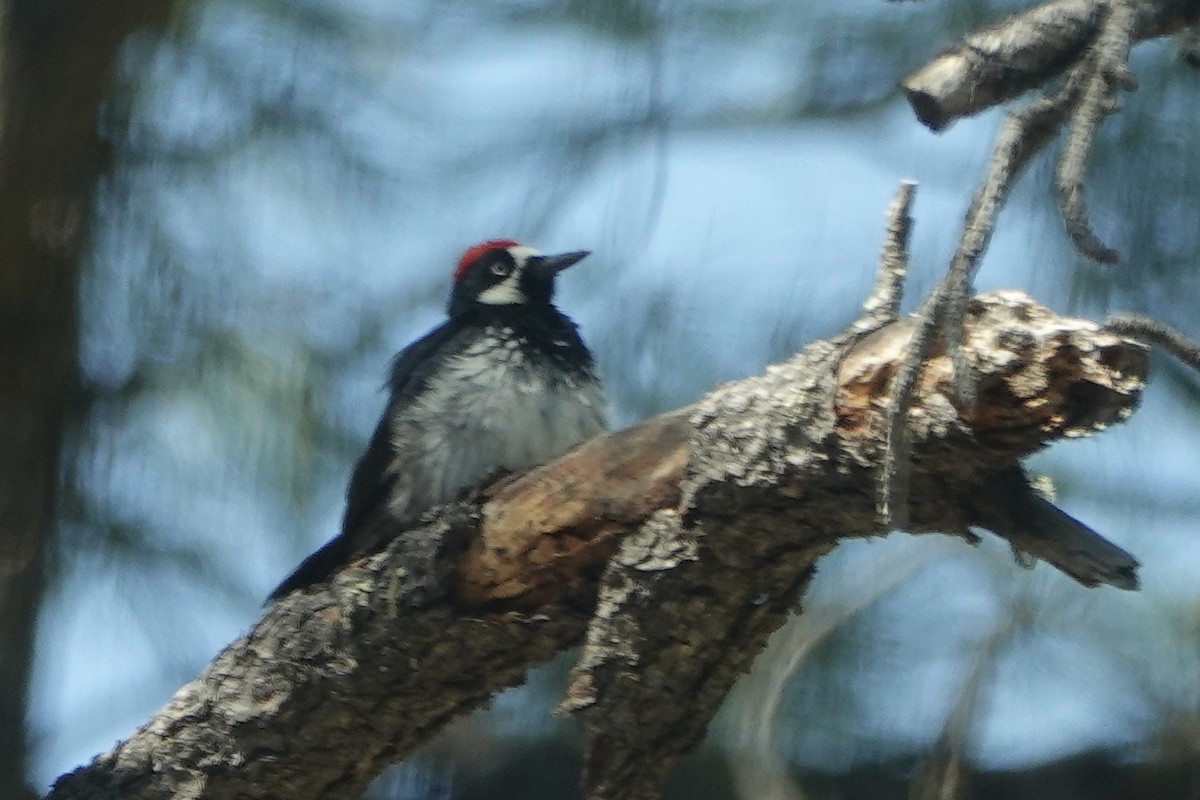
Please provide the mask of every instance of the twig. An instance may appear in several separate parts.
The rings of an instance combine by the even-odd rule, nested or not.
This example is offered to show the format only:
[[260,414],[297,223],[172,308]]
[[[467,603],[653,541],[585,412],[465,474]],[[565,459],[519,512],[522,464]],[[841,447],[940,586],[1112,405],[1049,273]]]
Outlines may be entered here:
[[1110,317],[1104,324],[1104,329],[1125,337],[1161,347],[1194,371],[1200,373],[1200,342],[1195,341],[1164,323],[1144,315],[1134,314],[1121,314]]
[[1065,144],[1056,169],[1055,186],[1060,210],[1068,232],[1079,251],[1101,263],[1117,263],[1120,253],[1105,245],[1093,231],[1088,219],[1083,189],[1084,173],[1098,126],[1103,119],[1117,109],[1116,91],[1121,89],[1132,90],[1137,84],[1127,64],[1136,14],[1132,0],[1112,0],[1101,29],[1087,58],[1075,69],[1087,74],[1085,85],[1070,119]]
[[[1083,187],[1088,159],[1099,123],[1118,108],[1116,92],[1137,86],[1127,62],[1132,42],[1180,31],[1195,31],[1200,17],[1200,4],[1183,0],[1052,0],[967,35],[960,43],[908,76],[902,84],[916,116],[934,130],[942,129],[959,117],[974,114],[1065,74],[1067,85],[1073,85],[1069,125],[1054,177],[1055,196],[1068,234],[1080,253],[1102,263],[1116,263],[1121,255],[1101,241],[1089,224]],[[1183,58],[1196,57],[1184,42]]]
[[909,259],[908,246],[913,222],[910,212],[917,185],[916,181],[902,180],[885,214],[887,225],[880,261],[875,283],[871,293],[863,304],[864,315],[854,325],[855,333],[863,333],[873,331],[897,319],[903,295],[903,282],[908,271]]

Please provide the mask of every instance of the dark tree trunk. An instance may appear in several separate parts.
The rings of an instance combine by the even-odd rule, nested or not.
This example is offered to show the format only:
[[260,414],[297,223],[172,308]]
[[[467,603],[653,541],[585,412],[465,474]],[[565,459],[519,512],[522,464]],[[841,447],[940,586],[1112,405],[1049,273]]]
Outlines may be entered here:
[[107,162],[97,131],[96,114],[112,75],[120,45],[132,30],[164,22],[171,4],[162,2],[89,3],[72,0],[11,0],[0,9],[0,218],[3,263],[0,269],[0,643],[0,798],[27,796],[25,719],[36,621],[46,582],[48,547],[52,540],[63,441],[70,418],[80,409],[77,354],[79,265],[89,204],[89,189]]

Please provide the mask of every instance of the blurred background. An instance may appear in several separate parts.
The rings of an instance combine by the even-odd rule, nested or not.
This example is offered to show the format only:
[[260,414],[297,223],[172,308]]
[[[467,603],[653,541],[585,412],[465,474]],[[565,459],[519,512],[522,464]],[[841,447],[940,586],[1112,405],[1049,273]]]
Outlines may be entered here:
[[[744,0],[188,0],[91,4],[68,0],[11,0],[4,4],[0,304],[0,784],[0,798],[42,793],[54,778],[127,736],[259,615],[264,594],[337,527],[349,470],[383,406],[382,379],[391,354],[440,320],[453,261],[473,241],[509,235],[548,251],[590,248],[595,254],[560,282],[559,305],[579,322],[608,383],[616,421],[624,424],[695,399],[719,382],[751,374],[851,321],[872,280],[887,203],[901,177],[919,180],[909,308],[944,270],[1001,117],[991,112],[935,136],[914,121],[896,87],[898,79],[968,31],[1023,6],[1019,3]],[[1062,444],[1032,463],[1056,482],[1060,505],[1142,558],[1142,591],[1086,590],[1044,565],[1026,571],[991,537],[977,548],[937,535],[847,542],[823,562],[805,607],[733,692],[705,744],[671,784],[673,798],[1200,797],[1199,381],[1159,359],[1140,414],[1097,439]],[[1103,127],[1090,172],[1090,205],[1098,232],[1127,257],[1116,269],[1085,263],[1071,251],[1051,204],[1049,161],[1036,162],[1002,215],[978,285],[1022,288],[1057,310],[1098,319],[1113,310],[1149,312],[1195,335],[1200,228],[1200,83],[1163,40],[1135,48],[1139,88]],[[550,717],[571,660],[564,656],[376,782],[371,798],[573,798],[580,760],[572,722]]]

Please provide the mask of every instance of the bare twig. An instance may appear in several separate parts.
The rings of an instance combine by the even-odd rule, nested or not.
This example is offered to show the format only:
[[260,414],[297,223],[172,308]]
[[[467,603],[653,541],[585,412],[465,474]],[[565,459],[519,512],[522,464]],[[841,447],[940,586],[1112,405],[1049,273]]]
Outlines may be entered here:
[[1125,337],[1163,348],[1193,370],[1200,373],[1200,342],[1195,341],[1164,323],[1144,315],[1132,314],[1121,314],[1110,317],[1104,324],[1104,329]]
[[1059,206],[1068,232],[1078,249],[1087,256],[1103,263],[1114,263],[1119,260],[1118,252],[1106,246],[1094,233],[1088,221],[1083,189],[1084,173],[1097,128],[1102,120],[1117,109],[1116,92],[1121,89],[1130,90],[1137,84],[1127,64],[1136,14],[1134,0],[1112,0],[1103,24],[1087,58],[1076,69],[1087,73],[1084,87],[1068,126],[1065,144],[1057,165],[1055,184]]
[[902,180],[892,201],[886,211],[887,227],[875,284],[871,293],[863,305],[864,315],[854,325],[855,332],[869,332],[897,319],[903,295],[903,282],[908,271],[909,261],[908,247],[913,220],[909,214],[918,182],[910,180]]

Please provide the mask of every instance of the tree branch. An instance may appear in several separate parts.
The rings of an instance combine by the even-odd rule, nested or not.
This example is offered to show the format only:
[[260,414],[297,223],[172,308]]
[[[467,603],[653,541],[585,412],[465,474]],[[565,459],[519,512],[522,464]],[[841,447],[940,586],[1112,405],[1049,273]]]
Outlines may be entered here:
[[[970,116],[1013,99],[1056,78],[1079,59],[1098,34],[1108,4],[1102,0],[1052,0],[973,33],[905,78],[901,84],[918,119],[934,131],[940,131],[959,118]],[[1200,10],[1192,0],[1145,0],[1137,3],[1132,38],[1137,42],[1179,31],[1200,20]]]
[[[938,132],[960,117],[971,115],[1063,76],[1063,85],[1051,95],[1019,112],[1042,116],[1038,125],[1028,133],[1028,142],[1017,140],[1026,161],[1066,125],[1065,143],[1055,172],[1055,188],[1060,212],[1071,239],[1081,254],[1102,263],[1117,263],[1120,253],[1104,245],[1088,221],[1083,186],[1088,157],[1100,122],[1118,108],[1117,90],[1132,90],[1137,84],[1127,64],[1131,43],[1194,26],[1200,18],[1200,4],[1192,0],[1052,0],[967,36],[964,41],[908,76],[901,84],[918,119]],[[998,155],[1004,138],[1011,134],[1017,114],[1010,114],[996,144]],[[948,310],[962,305],[952,297],[938,304]],[[945,324],[934,322],[944,334],[953,335],[954,324]],[[1023,161],[1015,161],[1014,174]]]
[[1087,60],[1074,70],[1086,76],[1066,133],[1064,146],[1057,166],[1055,182],[1060,210],[1068,232],[1080,252],[1101,263],[1117,263],[1120,254],[1105,245],[1093,231],[1088,221],[1083,190],[1084,174],[1097,128],[1102,120],[1118,108],[1116,93],[1119,89],[1131,90],[1137,86],[1128,65],[1131,38],[1137,12],[1135,0],[1112,0]]
[[[882,535],[872,491],[885,442],[888,387],[914,334],[914,322],[904,319],[864,336],[817,342],[762,375],[719,388],[700,403],[584,444],[556,462],[501,482],[428,515],[422,527],[398,533],[387,550],[350,564],[326,586],[282,599],[132,737],[56,783],[50,798],[357,798],[376,773],[430,738],[449,720],[478,706],[563,648],[587,641],[564,708],[579,712],[587,739],[586,782],[591,797],[656,797],[663,774],[698,740],[724,694],[799,601],[817,559],[841,538]],[[1059,318],[1017,292],[975,297],[966,314],[963,347],[979,393],[971,409],[956,407],[952,360],[935,352],[921,375],[909,420],[913,459],[908,512],[912,529],[973,537],[971,527],[989,527],[1088,584],[1134,585],[1136,561],[1083,526],[1029,532],[1029,518],[1006,519],[989,500],[1000,485],[1008,498],[1032,503],[1018,460],[1059,437],[1083,435],[1129,416],[1141,392],[1146,360],[1143,348],[1086,322]],[[373,524],[396,527],[384,516]]]

